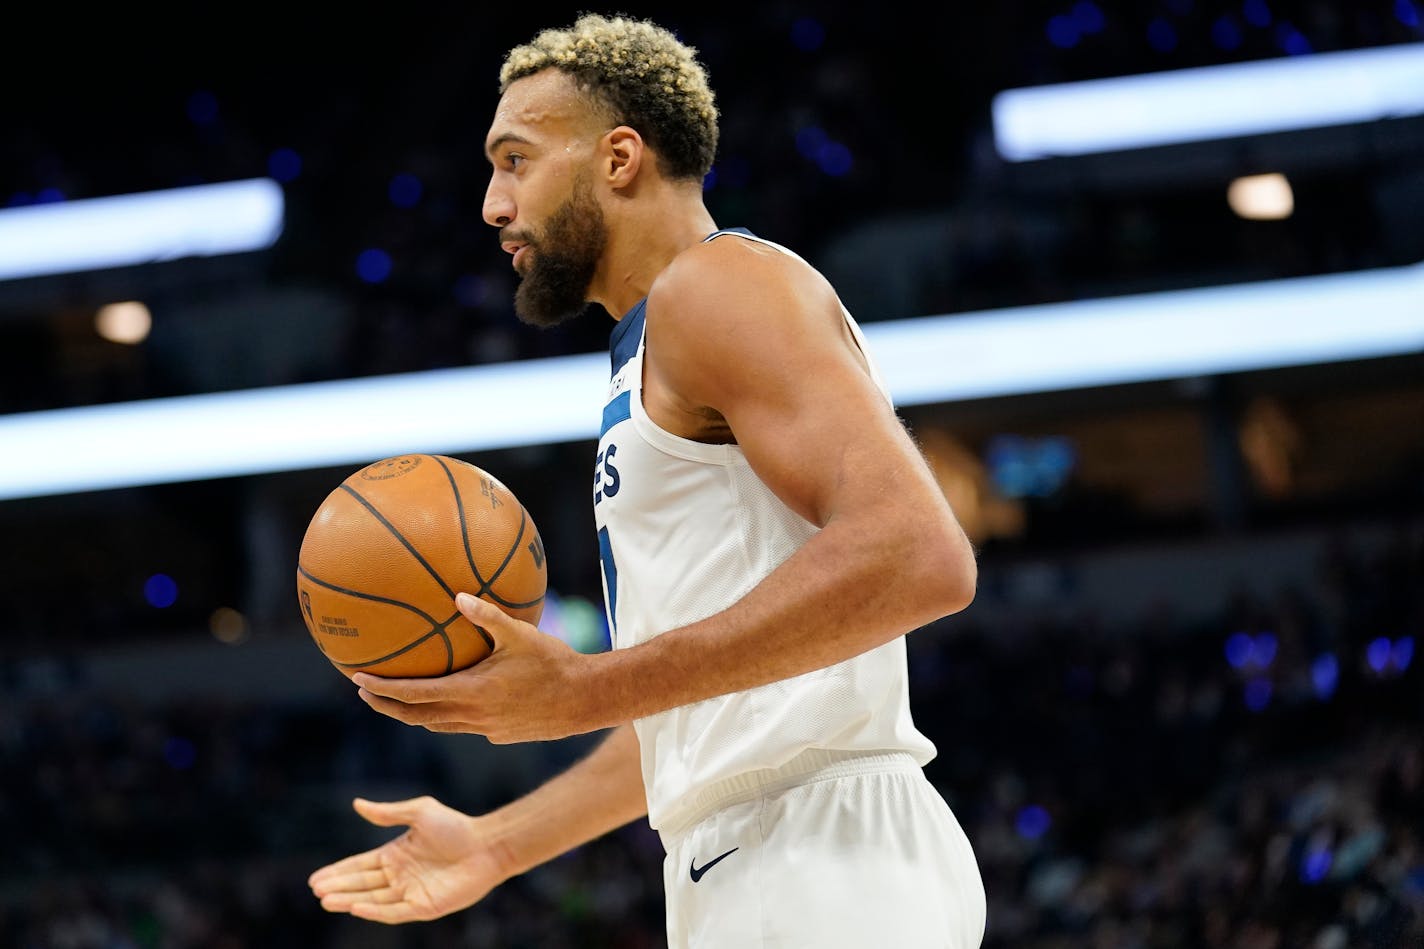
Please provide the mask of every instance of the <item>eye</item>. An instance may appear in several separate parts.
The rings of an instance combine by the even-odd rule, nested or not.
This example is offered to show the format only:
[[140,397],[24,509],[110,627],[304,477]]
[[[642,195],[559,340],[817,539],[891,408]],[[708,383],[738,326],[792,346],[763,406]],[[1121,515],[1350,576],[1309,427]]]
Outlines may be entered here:
[[505,155],[505,163],[512,169],[516,169],[523,164],[526,159],[522,154],[512,152]]

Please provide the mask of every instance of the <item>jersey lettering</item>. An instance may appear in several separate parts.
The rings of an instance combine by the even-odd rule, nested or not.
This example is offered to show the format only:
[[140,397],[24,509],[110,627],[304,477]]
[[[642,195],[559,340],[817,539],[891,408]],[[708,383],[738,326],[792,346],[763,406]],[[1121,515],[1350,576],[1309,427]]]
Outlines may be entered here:
[[602,500],[604,496],[612,497],[617,494],[621,486],[620,473],[612,462],[617,450],[616,444],[610,443],[605,451],[600,451],[596,457],[594,480],[594,499],[596,503]]

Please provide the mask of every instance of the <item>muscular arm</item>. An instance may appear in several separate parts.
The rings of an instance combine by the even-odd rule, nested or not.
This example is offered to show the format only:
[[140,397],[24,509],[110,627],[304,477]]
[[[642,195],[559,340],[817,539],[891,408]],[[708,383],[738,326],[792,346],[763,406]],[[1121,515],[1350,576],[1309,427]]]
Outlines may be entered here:
[[854,657],[971,603],[977,579],[974,551],[914,442],[870,376],[841,315],[837,298],[822,276],[786,255],[737,238],[721,238],[683,253],[657,281],[647,303],[644,402],[652,419],[675,433],[736,440],[756,473],[790,508],[819,528],[809,541],[741,599],[720,613],[631,647],[586,656],[476,597],[456,598],[466,617],[490,633],[496,645],[490,656],[468,669],[431,679],[383,679],[360,672],[353,676],[363,700],[383,714],[436,731],[474,731],[498,742],[548,739],[615,726],[682,705],[792,677]]
[[484,823],[508,877],[520,874],[647,814],[647,808],[637,738],[631,724],[616,727],[589,755],[528,794],[475,820]]
[[969,604],[977,581],[973,550],[911,438],[864,368],[830,288],[819,275],[784,255],[737,239],[722,238],[683,256],[660,280],[648,302],[645,398],[662,393],[650,411],[712,413],[723,417],[754,470],[787,505],[821,528],[802,548],[729,609],[636,646],[600,656],[597,692],[603,712],[619,722],[803,673],[850,658]]

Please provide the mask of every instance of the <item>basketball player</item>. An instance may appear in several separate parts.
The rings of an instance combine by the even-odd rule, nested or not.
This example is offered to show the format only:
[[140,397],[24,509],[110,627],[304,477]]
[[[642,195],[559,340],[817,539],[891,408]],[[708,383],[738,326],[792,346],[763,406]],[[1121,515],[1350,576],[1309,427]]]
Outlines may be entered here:
[[718,142],[718,111],[695,51],[650,22],[585,15],[510,51],[500,71],[501,96],[485,145],[493,169],[483,210],[521,278],[515,308],[525,322],[551,326],[597,303],[613,316],[612,374],[594,466],[593,497],[613,650],[588,656],[464,593],[459,608],[496,641],[491,656],[470,669],[437,679],[354,678],[367,704],[397,720],[441,732],[473,732],[502,743],[609,730],[589,756],[525,796],[486,815],[466,816],[428,797],[393,803],[356,801],[357,811],[374,824],[410,828],[393,842],[314,872],[309,884],[326,909],[389,923],[431,919],[468,907],[501,882],[645,815],[664,841],[667,932],[670,947],[870,947],[973,949],[983,941],[986,902],[976,859],[953,813],[922,771],[936,750],[912,722],[907,697],[905,634],[971,603],[977,576],[974,552],[893,407],[856,324],[822,275],[789,250],[742,229],[718,227],[702,201],[702,186]]

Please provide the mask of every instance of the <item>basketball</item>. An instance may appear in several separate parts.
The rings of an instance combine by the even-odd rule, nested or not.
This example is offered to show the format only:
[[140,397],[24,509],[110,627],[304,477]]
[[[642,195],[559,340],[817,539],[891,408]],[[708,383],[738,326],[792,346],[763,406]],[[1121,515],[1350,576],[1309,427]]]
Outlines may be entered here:
[[518,498],[500,480],[470,463],[442,455],[408,454],[379,460],[351,474],[324,499],[308,525],[298,554],[297,588],[300,611],[310,635],[326,658],[348,678],[359,671],[387,677],[427,677],[447,674],[474,665],[490,653],[494,641],[459,612],[453,600],[460,591],[484,598],[518,619],[537,624],[542,613],[546,588],[545,551],[535,523]]

